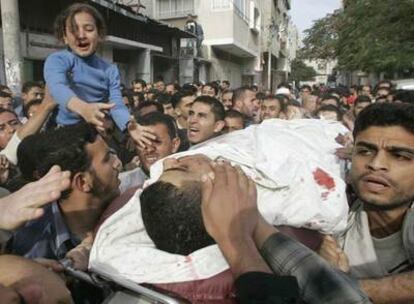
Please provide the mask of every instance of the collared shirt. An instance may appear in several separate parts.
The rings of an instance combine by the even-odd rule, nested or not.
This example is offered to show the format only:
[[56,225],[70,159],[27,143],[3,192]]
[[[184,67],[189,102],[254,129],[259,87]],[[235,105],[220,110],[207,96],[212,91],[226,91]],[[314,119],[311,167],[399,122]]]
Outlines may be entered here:
[[72,234],[66,224],[59,207],[59,203],[55,202],[44,207],[44,215],[40,218],[29,222],[23,227],[17,230],[13,235],[7,245],[7,251],[10,253],[20,255],[29,258],[42,258],[55,259],[59,260],[64,258],[68,252],[79,244],[80,240]]

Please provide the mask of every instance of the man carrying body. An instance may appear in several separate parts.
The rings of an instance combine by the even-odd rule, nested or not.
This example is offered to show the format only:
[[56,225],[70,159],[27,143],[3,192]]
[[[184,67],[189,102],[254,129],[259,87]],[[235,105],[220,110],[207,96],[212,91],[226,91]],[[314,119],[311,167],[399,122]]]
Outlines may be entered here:
[[284,110],[285,106],[284,107],[283,99],[276,95],[269,95],[271,96],[266,96],[261,106],[261,120],[269,119],[274,118],[279,118],[280,113],[285,111]]
[[119,177],[121,181],[120,188],[121,193],[132,187],[142,186],[149,175],[150,167],[158,160],[177,152],[180,145],[180,141],[174,121],[170,116],[158,112],[154,112],[141,117],[139,120],[140,125],[145,126],[157,137],[151,141],[151,144],[147,144],[143,147],[137,146],[137,154],[141,166],[133,170],[120,173]]
[[355,146],[352,158],[352,166],[350,174],[351,180],[358,199],[353,205],[349,218],[348,228],[341,240],[343,253],[332,238],[328,238],[323,244],[322,255],[334,264],[344,270],[350,269],[351,273],[360,279],[360,285],[375,303],[412,303],[414,299],[414,293],[412,287],[414,280],[414,241],[413,237],[414,217],[413,209],[414,193],[414,181],[412,177],[414,170],[414,106],[409,104],[375,104],[366,108],[358,115],[354,130]]
[[59,200],[45,207],[43,216],[30,222],[15,232],[8,245],[9,252],[31,258],[63,259],[70,250],[89,238],[107,204],[119,194],[119,182],[118,175],[121,164],[118,158],[109,148],[94,128],[84,123],[66,127],[33,136],[42,143],[35,149],[38,157],[34,165],[34,176],[44,176],[53,165],[57,164],[64,170],[71,171],[71,184],[69,189],[64,192]]
[[242,87],[234,90],[232,98],[233,109],[245,115],[246,119],[246,125],[248,126],[253,123],[254,113],[259,110],[256,100],[256,92],[248,87]]
[[208,96],[200,96],[195,99],[189,112],[187,134],[189,141],[192,145],[198,144],[218,135],[222,134],[222,131],[225,126],[225,113],[224,106],[215,98]]
[[[194,214],[192,208],[200,206],[198,186],[201,176],[209,170],[211,160],[226,159],[240,165],[255,182],[258,189],[259,210],[269,222],[330,231],[341,230],[345,227],[347,206],[344,189],[345,183],[339,178],[339,167],[333,154],[338,145],[334,139],[337,135],[337,124],[324,121],[309,120],[296,121],[269,120],[259,125],[252,126],[244,130],[215,138],[200,144],[193,150],[169,157],[163,163],[157,162],[151,166],[151,178],[140,198],[139,191],[131,201],[108,220],[99,231],[93,251],[92,268],[103,262],[123,274],[126,270],[134,281],[156,283],[184,281],[207,278],[228,269],[216,246],[205,247],[212,243],[198,228],[203,226],[196,208]],[[173,245],[167,249],[159,243],[153,232],[157,230],[166,242]],[[113,233],[110,238],[103,237],[107,226]],[[199,248],[187,263],[186,257],[176,253],[187,255]],[[135,244],[127,248],[119,247],[124,242]],[[122,258],[111,253],[123,251]],[[163,269],[159,269],[159,262],[165,260]],[[160,250],[165,250],[177,254],[170,254]],[[150,208],[155,208],[157,212],[151,212]],[[198,236],[204,239],[200,243]],[[154,248],[154,242],[160,249]],[[170,212],[167,218],[164,214]],[[209,265],[208,269],[202,265]]]

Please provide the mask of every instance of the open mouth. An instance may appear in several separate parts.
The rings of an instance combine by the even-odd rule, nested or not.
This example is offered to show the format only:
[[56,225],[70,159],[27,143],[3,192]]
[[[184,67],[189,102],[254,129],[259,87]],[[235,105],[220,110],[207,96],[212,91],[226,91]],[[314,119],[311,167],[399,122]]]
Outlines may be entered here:
[[78,42],[77,45],[78,48],[83,50],[87,50],[88,49],[90,44],[86,42]]
[[188,129],[188,135],[191,136],[195,136],[199,131],[199,129],[191,127]]
[[381,177],[371,176],[367,176],[362,179],[363,182],[369,190],[376,191],[380,191],[385,189],[391,186],[389,182],[385,179]]
[[157,155],[146,155],[145,158],[148,163],[152,164],[156,162],[159,158]]

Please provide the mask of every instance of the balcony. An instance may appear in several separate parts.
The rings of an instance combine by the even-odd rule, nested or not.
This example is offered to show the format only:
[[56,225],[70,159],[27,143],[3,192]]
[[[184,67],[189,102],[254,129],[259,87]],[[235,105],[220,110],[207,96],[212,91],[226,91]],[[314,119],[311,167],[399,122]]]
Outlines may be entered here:
[[183,18],[190,14],[194,15],[195,13],[194,4],[194,0],[157,0],[156,3],[156,19],[168,19]]

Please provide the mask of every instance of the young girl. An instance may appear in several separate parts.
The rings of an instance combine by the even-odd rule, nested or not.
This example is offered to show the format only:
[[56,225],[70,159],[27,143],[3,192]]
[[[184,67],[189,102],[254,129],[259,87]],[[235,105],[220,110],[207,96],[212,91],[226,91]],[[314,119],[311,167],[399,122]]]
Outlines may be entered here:
[[151,144],[151,139],[156,139],[147,128],[137,125],[133,120],[130,124],[130,114],[123,102],[120,87],[120,79],[119,72],[116,66],[105,61],[99,57],[95,53],[100,42],[104,40],[105,34],[105,21],[99,12],[91,6],[83,3],[75,3],[62,12],[55,21],[55,32],[58,39],[66,45],[66,49],[51,54],[46,60],[44,68],[44,78],[52,96],[58,104],[59,108],[56,120],[59,125],[67,125],[74,124],[83,119],[87,122],[96,126],[99,130],[103,130],[105,114],[109,113],[120,130],[125,131],[128,127],[131,137],[141,145]]

